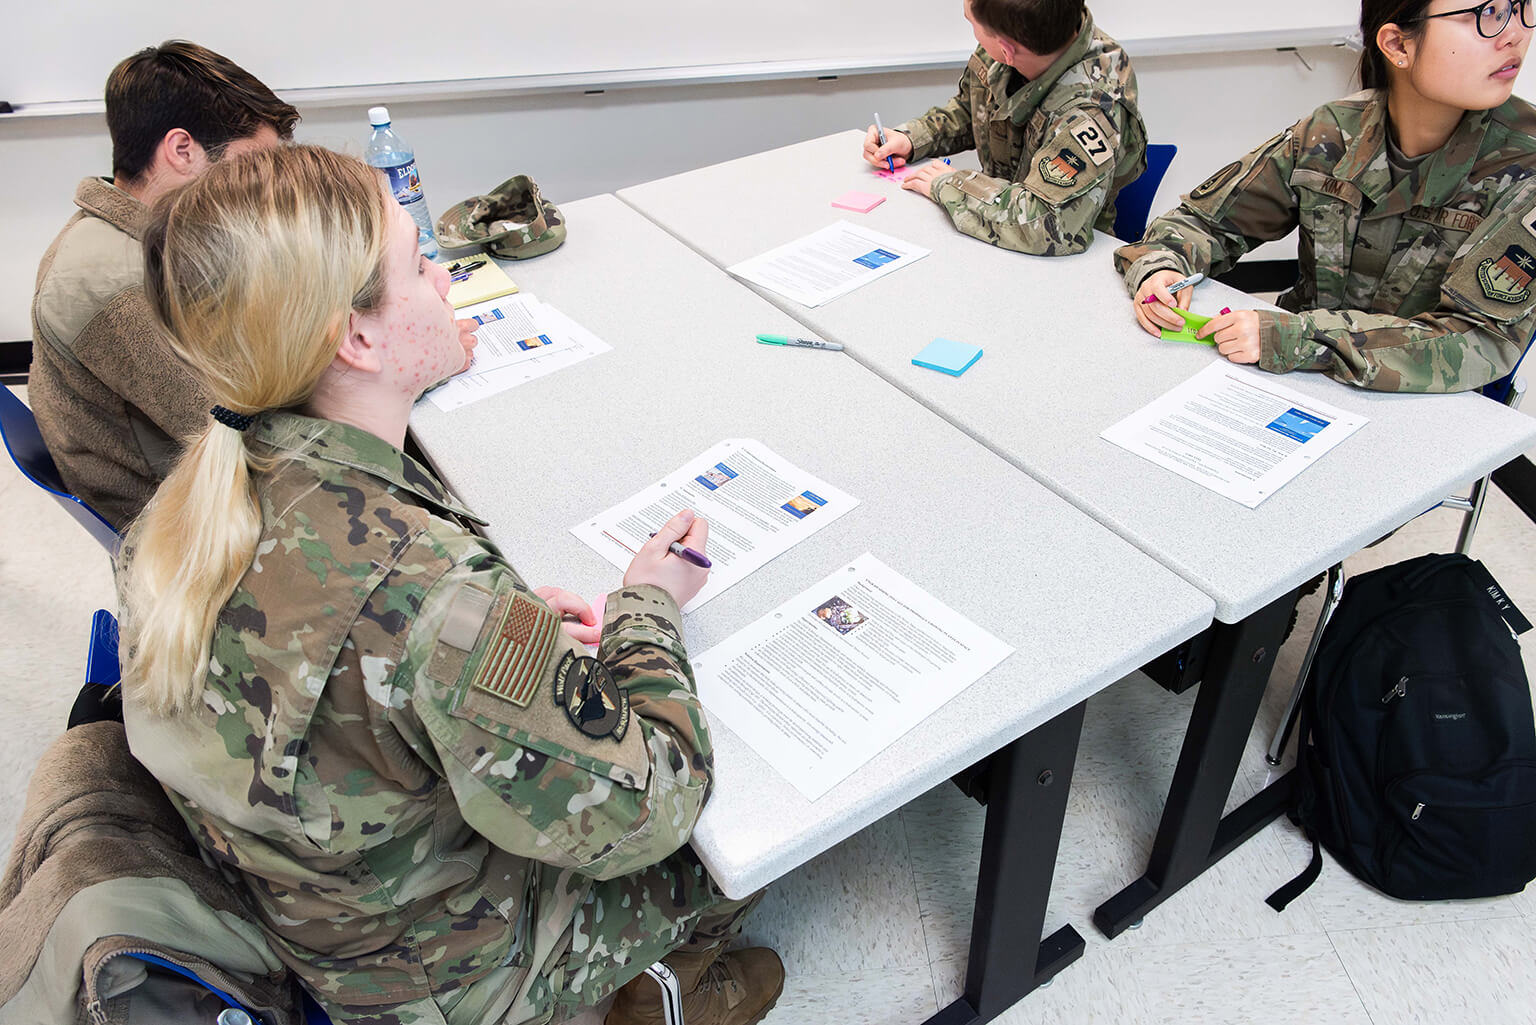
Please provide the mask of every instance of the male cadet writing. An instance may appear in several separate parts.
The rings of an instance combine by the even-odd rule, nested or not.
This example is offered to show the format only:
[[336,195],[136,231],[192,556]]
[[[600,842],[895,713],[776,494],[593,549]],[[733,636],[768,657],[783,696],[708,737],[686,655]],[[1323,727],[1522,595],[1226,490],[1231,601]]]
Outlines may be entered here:
[[914,170],[902,185],[943,205],[961,232],[1011,250],[1045,256],[1081,253],[1092,241],[1094,229],[1113,230],[1116,194],[1145,169],[1145,130],[1138,111],[1136,79],[1126,52],[1098,29],[1082,0],[964,0],[964,11],[979,44],[962,75],[956,98],[888,131],[883,146],[875,125],[867,133],[862,154],[869,163],[884,169],[890,156],[897,165],[976,148],[982,171],[958,170],[937,162]]

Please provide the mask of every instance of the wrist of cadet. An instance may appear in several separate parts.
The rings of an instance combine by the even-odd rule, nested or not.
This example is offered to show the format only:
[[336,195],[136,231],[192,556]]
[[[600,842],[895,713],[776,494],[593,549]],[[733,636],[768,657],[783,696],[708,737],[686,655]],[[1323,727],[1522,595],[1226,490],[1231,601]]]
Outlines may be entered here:
[[940,188],[945,185],[951,185],[960,191],[958,182],[959,176],[966,172],[960,170],[952,170],[936,176],[929,182],[928,197],[936,202],[941,202],[939,195]]
[[648,645],[662,648],[680,661],[687,660],[682,635],[682,614],[673,596],[661,586],[646,583],[620,586],[606,597],[598,655],[605,660],[610,656],[636,645]]
[[887,139],[894,133],[905,135],[911,144],[911,150],[904,158],[909,164],[927,155],[926,150],[932,147],[933,142],[931,134],[927,133],[921,126],[911,126],[904,123],[887,131]]
[[1186,265],[1171,254],[1160,254],[1144,258],[1131,265],[1125,272],[1124,279],[1130,297],[1135,299],[1142,287],[1151,276],[1162,271],[1170,271],[1182,277],[1186,277],[1193,273]]
[[1319,365],[1319,357],[1327,355],[1327,348],[1313,340],[1313,327],[1307,317],[1293,313],[1270,311],[1256,311],[1259,322],[1260,356],[1258,363],[1261,369],[1282,374],[1297,369],[1316,369]]

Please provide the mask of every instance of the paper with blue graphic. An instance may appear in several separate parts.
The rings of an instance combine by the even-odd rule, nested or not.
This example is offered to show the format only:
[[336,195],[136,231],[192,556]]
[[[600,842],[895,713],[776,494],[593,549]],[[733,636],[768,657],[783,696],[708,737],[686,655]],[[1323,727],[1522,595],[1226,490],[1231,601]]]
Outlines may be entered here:
[[713,563],[706,586],[685,607],[686,612],[694,609],[858,505],[858,499],[776,455],[759,441],[735,439],[721,442],[635,496],[571,528],[571,532],[621,570],[627,568],[634,555],[658,527],[686,507],[710,522],[706,554]]
[[526,293],[467,306],[455,312],[462,319],[474,319],[479,325],[475,333],[478,341],[469,367],[426,394],[425,399],[447,412],[612,350],[609,345],[557,309]]
[[929,250],[840,219],[826,228],[728,268],[728,272],[746,281],[760,285],[808,307],[817,307],[929,255]]
[[1327,405],[1277,383],[1273,376],[1218,361],[1102,433],[1103,438],[1252,509],[1369,421],[1366,416]]

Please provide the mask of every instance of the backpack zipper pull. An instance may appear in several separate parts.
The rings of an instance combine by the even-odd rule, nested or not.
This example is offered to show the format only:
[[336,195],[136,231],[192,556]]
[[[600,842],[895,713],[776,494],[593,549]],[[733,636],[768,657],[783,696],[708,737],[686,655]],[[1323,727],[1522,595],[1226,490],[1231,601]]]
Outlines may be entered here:
[[1406,684],[1409,678],[1404,675],[1392,688],[1388,690],[1381,700],[1382,705],[1388,704],[1394,699],[1406,696]]
[[1425,803],[1418,803],[1413,811],[1411,815],[1411,821],[1418,821],[1425,807]]

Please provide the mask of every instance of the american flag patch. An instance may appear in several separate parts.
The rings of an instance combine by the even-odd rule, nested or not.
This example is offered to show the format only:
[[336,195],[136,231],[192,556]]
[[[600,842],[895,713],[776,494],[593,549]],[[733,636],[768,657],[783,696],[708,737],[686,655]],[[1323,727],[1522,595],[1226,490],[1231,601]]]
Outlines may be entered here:
[[525,708],[534,695],[560,631],[560,619],[548,610],[522,595],[517,595],[506,605],[499,624],[489,642],[473,683],[475,687]]

